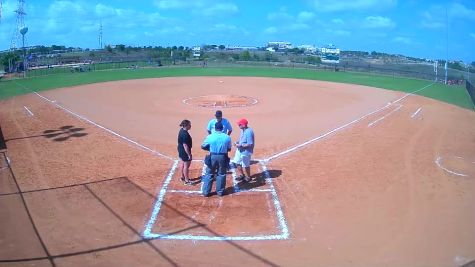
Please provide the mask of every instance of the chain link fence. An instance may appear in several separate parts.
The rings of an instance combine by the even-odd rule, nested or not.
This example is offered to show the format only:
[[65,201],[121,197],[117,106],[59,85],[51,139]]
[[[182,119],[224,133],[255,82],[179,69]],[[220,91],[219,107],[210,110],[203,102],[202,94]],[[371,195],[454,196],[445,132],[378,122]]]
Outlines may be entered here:
[[[149,53],[130,54],[130,55],[107,53],[98,54],[88,53],[66,55],[44,58],[38,58],[31,61],[27,72],[26,77],[32,77],[58,74],[120,69],[154,68],[171,67],[214,67],[218,68],[239,67],[293,68],[324,71],[341,72],[355,72],[373,75],[382,75],[429,80],[445,83],[445,70],[440,65],[437,74],[432,63],[388,62],[364,58],[342,58],[339,63],[335,64],[315,62],[315,56],[303,55],[295,55],[284,53],[275,53],[271,54],[261,51],[252,52],[251,60],[236,60],[238,52],[205,53],[203,58],[189,58],[182,56],[153,56]],[[461,85],[465,80],[469,80],[470,73],[454,69],[448,69],[448,84]],[[6,73],[2,79],[25,78],[24,72]]]

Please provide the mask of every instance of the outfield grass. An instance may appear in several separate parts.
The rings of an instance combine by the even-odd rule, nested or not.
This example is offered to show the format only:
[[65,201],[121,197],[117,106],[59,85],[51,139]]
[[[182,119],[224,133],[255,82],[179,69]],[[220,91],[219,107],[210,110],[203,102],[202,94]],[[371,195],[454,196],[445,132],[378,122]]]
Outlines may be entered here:
[[[364,85],[398,91],[412,92],[433,83],[429,81],[377,75],[365,73],[337,72],[282,68],[249,68],[245,67],[237,68],[207,68],[185,67],[164,67],[162,68],[122,69],[114,70],[109,70],[78,73],[66,73],[8,81],[0,81],[0,99],[2,99],[35,91],[40,91],[52,89],[100,82],[120,80],[165,77],[202,76],[248,76],[303,79],[329,81],[344,83]],[[469,109],[474,110],[474,106],[468,94],[463,86],[446,86],[442,84],[435,84],[417,93],[418,94]]]

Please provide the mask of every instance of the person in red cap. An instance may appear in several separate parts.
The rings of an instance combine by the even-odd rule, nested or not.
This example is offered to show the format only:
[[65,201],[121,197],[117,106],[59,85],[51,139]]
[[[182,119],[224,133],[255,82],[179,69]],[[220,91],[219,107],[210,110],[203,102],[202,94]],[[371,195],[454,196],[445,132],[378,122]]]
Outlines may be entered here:
[[[237,148],[232,163],[237,166],[240,173],[240,176],[235,180],[240,181],[244,180],[247,182],[251,181],[250,168],[251,159],[253,152],[255,143],[254,134],[253,130],[248,126],[248,121],[244,118],[236,122],[241,130],[241,134],[239,140],[234,144]],[[245,173],[243,170],[244,167]]]

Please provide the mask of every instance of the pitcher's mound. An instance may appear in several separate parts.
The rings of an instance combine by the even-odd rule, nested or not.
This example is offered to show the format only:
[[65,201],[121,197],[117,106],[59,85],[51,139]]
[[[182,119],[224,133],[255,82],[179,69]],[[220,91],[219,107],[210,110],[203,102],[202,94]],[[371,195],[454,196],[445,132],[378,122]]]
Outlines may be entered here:
[[258,103],[258,100],[254,98],[245,96],[229,95],[207,95],[203,96],[191,97],[183,100],[183,103],[190,105],[201,107],[212,108],[224,108],[241,107],[245,107],[254,105]]

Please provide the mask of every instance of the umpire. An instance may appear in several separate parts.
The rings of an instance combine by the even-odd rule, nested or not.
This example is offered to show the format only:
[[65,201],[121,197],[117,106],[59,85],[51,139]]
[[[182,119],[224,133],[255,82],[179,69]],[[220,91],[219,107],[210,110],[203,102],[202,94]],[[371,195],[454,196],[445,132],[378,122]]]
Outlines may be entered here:
[[231,149],[231,138],[227,134],[223,133],[223,124],[220,122],[215,122],[215,131],[211,134],[206,137],[201,147],[207,150],[209,146],[210,158],[210,162],[208,162],[205,175],[202,180],[203,185],[202,188],[202,194],[207,198],[210,194],[213,182],[213,177],[217,170],[216,183],[216,191],[218,196],[223,196],[226,184],[226,177],[227,165],[229,164],[229,160],[228,153]]

